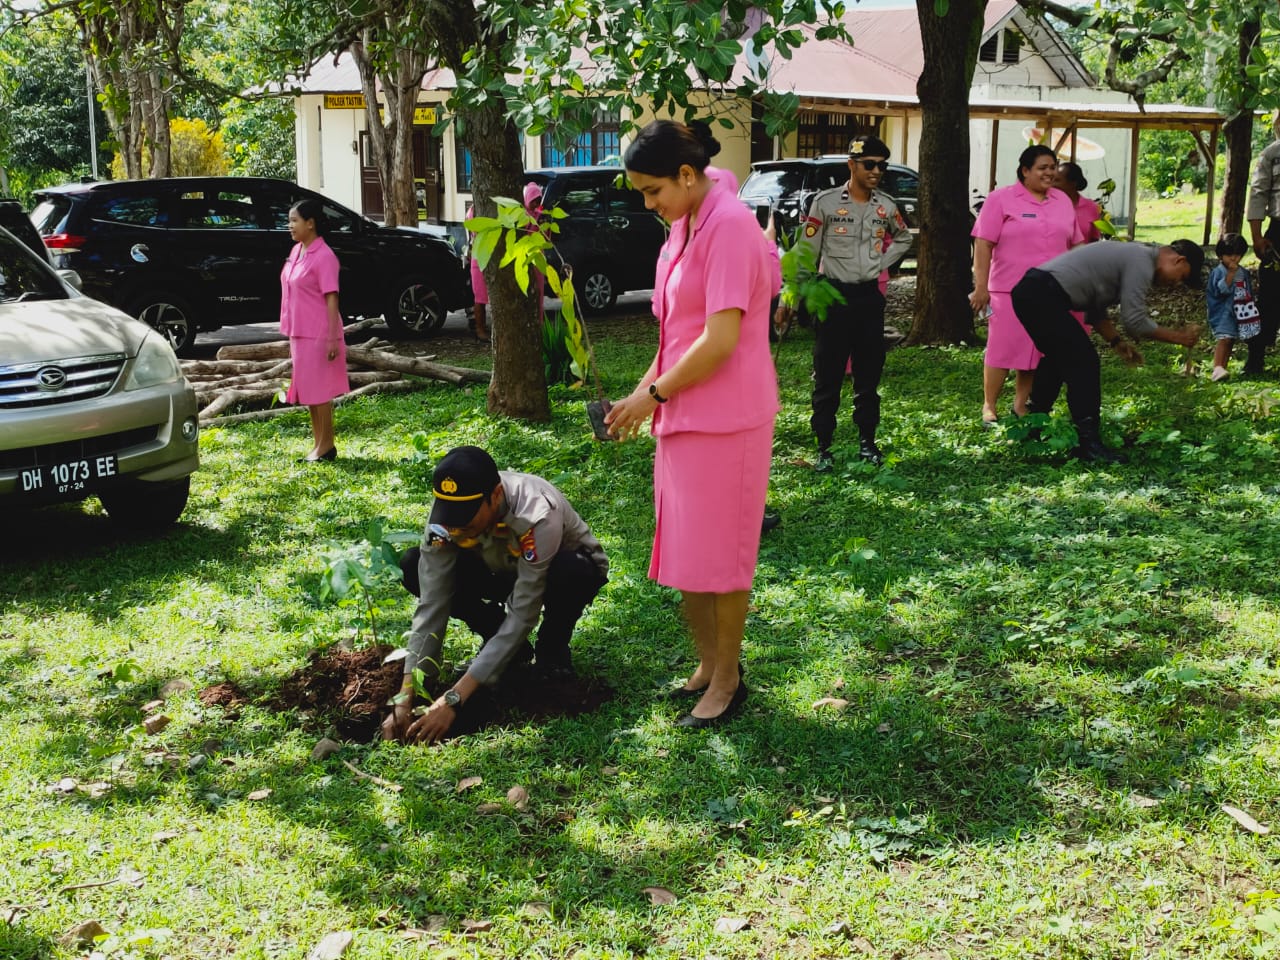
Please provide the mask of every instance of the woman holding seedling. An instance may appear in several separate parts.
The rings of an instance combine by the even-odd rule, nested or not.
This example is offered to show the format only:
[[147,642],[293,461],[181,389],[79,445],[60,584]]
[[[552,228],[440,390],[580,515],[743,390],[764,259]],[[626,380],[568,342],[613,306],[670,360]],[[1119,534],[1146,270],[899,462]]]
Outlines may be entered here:
[[658,354],[632,394],[616,402],[605,420],[617,438],[635,437],[650,418],[657,441],[654,472],[656,529],[649,577],[680,590],[699,658],[698,667],[674,696],[694,702],[678,725],[694,729],[714,726],[738,712],[748,694],[740,669],[740,655],[761,530],[759,523],[743,520],[762,516],[767,490],[774,420],[779,407],[777,384],[768,344],[769,308],[775,272],[763,235],[752,214],[727,188],[707,175],[709,160],[720,148],[707,126],[660,120],[648,125],[626,151],[624,162],[631,185],[644,195],[646,205],[671,224],[670,236],[659,257],[653,303],[660,326]]

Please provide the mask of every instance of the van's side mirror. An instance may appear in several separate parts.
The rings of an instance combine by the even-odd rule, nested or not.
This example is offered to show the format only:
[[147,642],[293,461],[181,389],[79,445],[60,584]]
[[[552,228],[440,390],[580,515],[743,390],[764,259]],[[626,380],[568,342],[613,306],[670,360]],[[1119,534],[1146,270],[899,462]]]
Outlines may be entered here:
[[62,279],[78,291],[82,292],[83,288],[82,279],[77,271],[69,269],[60,269],[56,271]]

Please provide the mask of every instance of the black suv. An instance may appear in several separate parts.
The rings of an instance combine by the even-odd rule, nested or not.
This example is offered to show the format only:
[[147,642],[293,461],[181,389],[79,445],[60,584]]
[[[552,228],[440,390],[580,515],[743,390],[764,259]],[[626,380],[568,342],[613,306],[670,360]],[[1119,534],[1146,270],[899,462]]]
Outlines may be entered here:
[[[751,206],[769,203],[774,209],[778,230],[794,231],[807,212],[815,193],[844,184],[849,180],[848,155],[834,154],[807,159],[795,158],[756,162],[739,191],[739,198]],[[877,188],[893,197],[913,234],[913,244],[906,257],[915,257],[918,236],[916,215],[920,174],[908,167],[890,163]]]
[[526,179],[543,187],[543,208],[560,207],[568,216],[557,221],[559,233],[550,235],[560,260],[572,266],[575,292],[586,313],[597,313],[612,306],[621,292],[652,288],[658,255],[666,237],[666,227],[660,217],[645,208],[643,195],[625,183],[623,169],[615,166],[541,168],[526,172]]
[[385,228],[318,194],[284,180],[243,177],[198,177],[78,183],[36,191],[37,207],[31,215],[57,267],[77,270],[86,294],[120,308],[162,330],[178,354],[189,353],[197,332],[227,325],[266,321],[279,318],[280,273],[292,244],[287,225],[289,208],[300,199],[313,198],[321,202],[329,225],[325,239],[340,260],[341,309],[346,316],[383,316],[391,329],[402,334],[429,334],[442,327],[448,311],[471,304],[470,281],[460,258],[447,241],[417,230]]

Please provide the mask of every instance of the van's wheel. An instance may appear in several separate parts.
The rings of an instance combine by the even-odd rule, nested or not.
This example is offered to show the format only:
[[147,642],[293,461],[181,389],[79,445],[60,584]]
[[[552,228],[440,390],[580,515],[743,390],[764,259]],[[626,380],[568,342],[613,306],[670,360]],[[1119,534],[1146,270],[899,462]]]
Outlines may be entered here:
[[436,332],[445,324],[447,313],[439,296],[431,285],[423,277],[409,276],[401,279],[393,285],[385,316],[388,327],[396,333],[408,336],[426,336]]
[[585,313],[598,314],[611,308],[616,304],[618,293],[617,287],[612,278],[605,270],[597,266],[593,266],[586,270],[574,273],[574,284],[578,301],[583,307]]
[[178,356],[191,356],[197,330],[192,309],[184,299],[168,292],[161,291],[134,300],[127,312],[161,332]]

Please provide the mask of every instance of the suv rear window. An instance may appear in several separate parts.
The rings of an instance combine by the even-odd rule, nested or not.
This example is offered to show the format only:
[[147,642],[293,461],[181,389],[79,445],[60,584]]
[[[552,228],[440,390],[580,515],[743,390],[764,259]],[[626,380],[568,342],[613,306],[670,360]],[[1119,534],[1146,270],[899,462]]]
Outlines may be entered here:
[[31,214],[31,220],[42,235],[47,235],[60,232],[60,228],[72,206],[71,202],[68,198],[58,195],[50,195],[41,199]]
[[804,173],[803,169],[784,168],[754,170],[744,184],[740,192],[754,196],[769,196],[776,200],[786,195],[802,189],[804,185]]
[[104,201],[95,212],[94,218],[101,220],[135,226],[158,226],[161,222],[161,197],[145,196],[120,197]]

